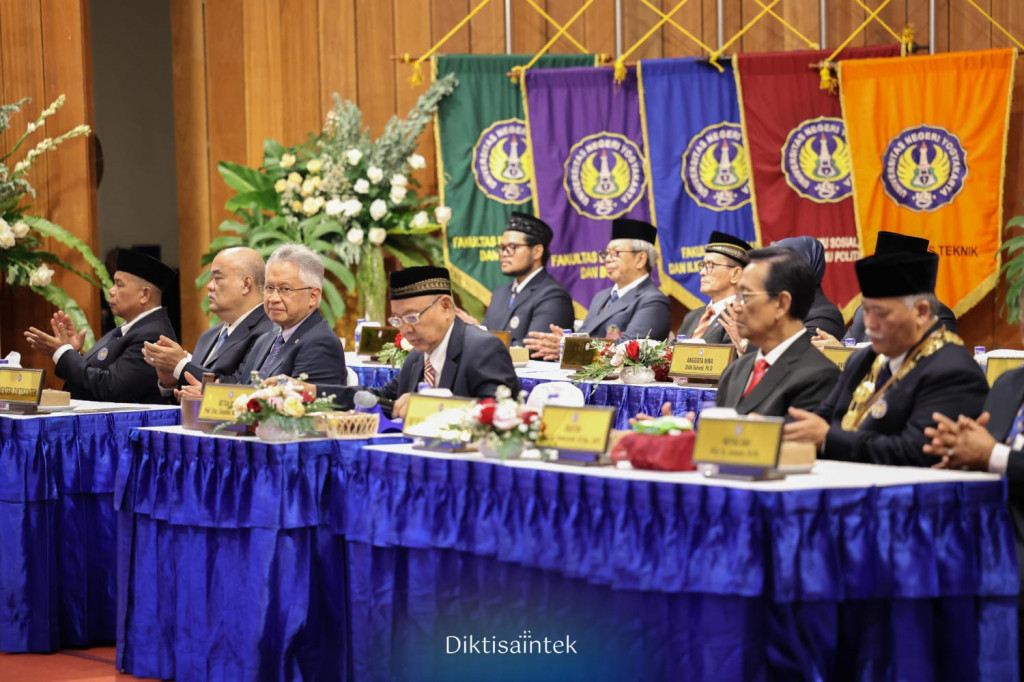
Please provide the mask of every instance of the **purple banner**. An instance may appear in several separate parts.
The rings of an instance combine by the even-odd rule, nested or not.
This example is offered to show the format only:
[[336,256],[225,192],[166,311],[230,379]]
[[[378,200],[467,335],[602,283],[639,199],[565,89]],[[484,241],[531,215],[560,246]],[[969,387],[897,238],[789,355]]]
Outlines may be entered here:
[[534,158],[534,199],[537,215],[552,227],[554,234],[548,271],[567,288],[575,302],[586,308],[597,291],[613,286],[597,253],[609,242],[612,218],[627,217],[649,221],[649,205],[636,70],[630,68],[625,83],[613,83],[613,68],[574,68],[526,71],[524,82],[528,133]]

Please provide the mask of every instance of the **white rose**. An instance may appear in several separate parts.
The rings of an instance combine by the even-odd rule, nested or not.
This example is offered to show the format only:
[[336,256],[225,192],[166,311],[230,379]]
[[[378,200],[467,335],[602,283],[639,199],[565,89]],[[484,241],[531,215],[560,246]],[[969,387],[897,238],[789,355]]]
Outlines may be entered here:
[[383,170],[375,166],[370,166],[367,170],[367,176],[372,183],[375,184],[379,183],[383,178]]
[[363,204],[357,199],[351,199],[343,203],[343,210],[345,217],[355,217],[363,210]]
[[393,204],[397,204],[402,202],[406,196],[407,192],[407,188],[400,186],[392,186],[390,193],[390,198]]
[[417,170],[422,169],[426,167],[426,162],[424,157],[414,152],[410,157],[408,161],[411,168]]
[[288,168],[292,167],[296,163],[296,158],[294,154],[286,153],[282,155],[280,165],[283,168]]
[[16,238],[21,239],[25,238],[28,233],[30,228],[29,228],[28,224],[23,221],[18,221],[13,225],[12,230]]
[[362,244],[364,239],[364,231],[358,227],[354,227],[348,231],[346,238],[351,243],[358,246]]
[[370,184],[368,180],[364,178],[358,179],[353,186],[353,190],[357,193],[363,194],[367,194],[370,189]]
[[309,216],[316,214],[320,210],[321,206],[322,198],[318,202],[318,198],[309,197],[302,203],[302,212]]
[[379,220],[387,214],[387,206],[385,201],[381,199],[376,199],[370,206],[370,215],[373,220]]
[[496,429],[503,430],[509,430],[517,426],[520,422],[516,405],[513,403],[504,402],[506,403],[499,403],[493,414],[493,424]]
[[396,174],[391,177],[390,183],[392,187],[400,187],[405,188],[408,184],[408,180],[404,175],[400,174]]
[[39,266],[36,270],[31,273],[30,278],[30,285],[38,287],[44,287],[50,284],[55,271],[51,269],[44,263]]
[[313,159],[307,163],[307,171],[311,173],[319,173],[322,168],[322,162],[318,159]]
[[14,246],[16,240],[13,232],[9,228],[0,232],[0,248],[6,249]]
[[357,149],[350,149],[345,152],[346,158],[349,164],[353,166],[357,165],[359,163],[363,156],[362,152]]
[[423,228],[429,225],[429,219],[428,215],[425,210],[420,212],[416,213],[410,223],[410,227],[415,228]]
[[451,208],[446,206],[439,206],[434,209],[434,214],[437,221],[442,224],[447,224],[450,220],[452,216]]
[[409,352],[414,349],[412,345],[406,338],[402,337],[400,343],[400,348],[405,351]]
[[344,204],[339,199],[335,198],[326,202],[326,214],[330,216],[338,216],[344,211]]
[[274,188],[277,193],[283,193],[287,189],[289,184],[286,179],[282,178],[275,182]]
[[302,417],[305,413],[305,408],[300,397],[296,395],[292,395],[285,399],[282,406],[281,411],[286,415],[294,417]]
[[307,197],[311,196],[315,189],[315,185],[311,179],[306,179],[302,184],[301,188],[301,192],[302,196]]
[[387,232],[384,228],[374,227],[369,229],[368,238],[373,245],[380,246],[386,240]]
[[297,172],[291,172],[287,178],[287,182],[297,187],[300,186],[303,181],[303,177]]

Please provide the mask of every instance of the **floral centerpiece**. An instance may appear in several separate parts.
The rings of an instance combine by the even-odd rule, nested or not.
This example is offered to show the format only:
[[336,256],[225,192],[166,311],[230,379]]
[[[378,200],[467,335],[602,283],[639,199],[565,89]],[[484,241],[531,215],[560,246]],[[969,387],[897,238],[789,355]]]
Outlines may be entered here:
[[624,383],[649,383],[654,380],[666,381],[672,357],[672,349],[667,341],[659,342],[646,338],[631,340],[620,344],[595,339],[591,341],[596,350],[596,361],[585,366],[577,372],[574,381],[578,383],[587,381],[596,383],[605,379],[618,371]]
[[[77,328],[86,330],[85,348],[91,347],[95,340],[84,313],[76,301],[51,281],[57,268],[65,268],[104,290],[113,286],[107,270],[87,244],[61,227],[31,213],[33,207],[27,202],[36,193],[26,177],[39,157],[70,139],[90,134],[89,125],[79,125],[60,135],[42,139],[10,170],[6,164],[29,138],[45,128],[45,121],[63,105],[65,98],[61,95],[35,119],[27,124],[26,129],[10,149],[0,155],[0,270],[5,276],[8,285],[28,287],[68,314]],[[68,246],[80,253],[95,275],[80,271],[45,249],[47,237]],[[0,105],[0,135],[9,129],[12,118],[29,99],[25,98],[12,104]]]
[[394,342],[383,343],[377,355],[378,361],[389,364],[392,369],[400,369],[403,365],[406,358],[413,348],[410,342],[409,342],[398,333]]
[[[305,375],[301,375],[298,380],[286,379],[256,388],[252,391],[241,394],[233,401],[232,410],[237,425],[254,425],[257,436],[264,440],[272,441],[291,440],[304,433],[310,434],[315,432],[315,423],[312,413],[334,410],[333,395],[318,398],[303,389]],[[258,374],[254,373],[254,382],[259,380]]]
[[[405,119],[391,118],[380,138],[372,141],[356,104],[341,101],[338,95],[321,131],[304,144],[288,147],[269,139],[265,141],[263,167],[256,169],[225,161],[217,164],[224,181],[238,193],[225,206],[235,212],[235,220],[224,221],[219,230],[228,233],[214,240],[202,262],[207,265],[221,249],[247,244],[266,256],[282,242],[301,242],[324,256],[326,270],[341,286],[358,294],[363,318],[384,322],[386,284],[382,250],[386,250],[406,266],[443,262],[443,246],[435,232],[452,218],[450,208],[438,206],[436,197],[421,197],[416,191],[419,185],[409,174],[426,166],[425,158],[415,152],[418,139],[440,103],[458,85],[454,74],[435,80]],[[337,285],[329,279],[324,284],[324,313],[332,322],[341,317],[346,308]],[[210,277],[208,270],[196,280],[204,288]]]
[[502,386],[497,388],[495,398],[486,398],[475,402],[467,412],[462,422],[456,425],[467,430],[480,440],[480,451],[486,456],[503,459],[518,457],[527,446],[535,443],[539,435],[541,419],[538,412],[524,403],[524,392],[514,399],[508,387]]

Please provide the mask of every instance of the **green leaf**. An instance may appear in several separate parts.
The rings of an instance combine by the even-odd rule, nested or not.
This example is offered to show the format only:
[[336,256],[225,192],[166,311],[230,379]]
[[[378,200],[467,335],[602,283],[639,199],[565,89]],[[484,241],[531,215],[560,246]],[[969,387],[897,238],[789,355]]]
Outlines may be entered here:
[[264,163],[266,166],[268,158],[279,162],[282,155],[288,151],[283,145],[272,139],[268,138],[264,142],[264,154],[265,158]]
[[268,189],[273,190],[273,180],[258,170],[234,163],[223,161],[218,163],[218,171],[227,185],[239,193],[258,192]]
[[215,253],[225,249],[243,245],[244,241],[241,237],[226,235],[217,238],[211,241],[209,249],[210,253]]
[[[113,283],[105,266],[86,243],[66,230],[42,218],[27,215],[22,218],[30,227],[43,236],[52,238],[65,245],[73,248],[82,256],[97,276],[101,288],[108,289],[112,287]],[[95,285],[96,280],[66,265],[64,266]]]
[[208,285],[210,280],[212,276],[212,272],[208,269],[202,272],[195,280],[195,284],[198,289],[202,290]]
[[333,319],[329,320],[329,324],[333,327],[337,320],[343,316],[346,309],[346,306],[340,293],[334,283],[329,280],[325,280],[322,291],[324,300],[328,301],[332,310]]
[[225,220],[219,225],[218,230],[220,232],[233,232],[244,236],[250,229],[249,225],[237,221],[229,220]]
[[226,202],[225,208],[234,211],[251,207],[255,207],[267,211],[275,211],[278,207],[278,196],[272,187],[268,190],[263,190],[247,192],[240,192]]
[[336,277],[346,289],[350,290],[355,287],[355,277],[349,268],[334,260],[322,255],[322,260],[326,270]]
[[95,342],[95,337],[84,312],[75,300],[63,289],[53,284],[42,287],[30,286],[30,288],[36,293],[42,296],[53,305],[68,314],[77,329],[87,331],[83,343],[83,351],[87,351]]

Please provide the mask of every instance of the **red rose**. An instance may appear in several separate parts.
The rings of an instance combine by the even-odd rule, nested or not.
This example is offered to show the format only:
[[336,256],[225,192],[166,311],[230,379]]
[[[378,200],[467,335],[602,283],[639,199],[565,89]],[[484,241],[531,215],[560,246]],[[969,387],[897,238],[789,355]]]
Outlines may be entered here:
[[634,361],[637,361],[639,356],[640,350],[640,343],[636,340],[630,340],[626,345],[626,351],[628,358]]
[[403,338],[401,334],[397,333],[395,338],[394,345],[396,348],[400,347]]
[[302,403],[310,403],[314,401],[314,396],[307,392],[303,392],[301,395]]
[[246,410],[250,412],[262,412],[262,407],[259,402],[255,399],[250,399],[246,406]]
[[496,405],[492,402],[485,404],[481,404],[480,414],[479,419],[482,424],[491,425],[493,424],[494,413],[496,409]]
[[538,418],[538,413],[532,410],[526,410],[521,413],[520,416],[524,423],[529,424],[534,420]]

